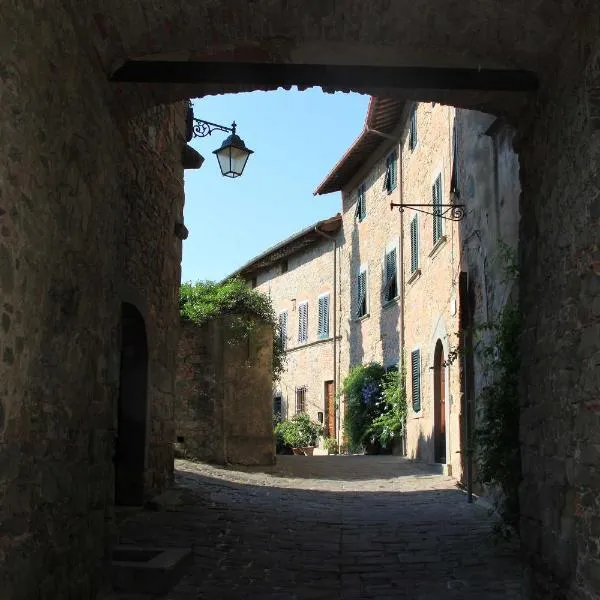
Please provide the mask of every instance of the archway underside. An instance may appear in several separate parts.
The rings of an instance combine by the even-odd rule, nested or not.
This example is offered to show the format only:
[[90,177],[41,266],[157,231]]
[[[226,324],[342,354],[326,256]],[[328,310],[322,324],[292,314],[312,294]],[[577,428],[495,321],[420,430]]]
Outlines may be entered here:
[[[507,115],[519,110],[532,88],[531,76],[542,78],[568,26],[575,2],[571,0],[541,0],[529,8],[525,19],[521,0],[463,1],[433,0],[365,3],[358,0],[331,2],[307,0],[295,7],[284,0],[255,2],[240,0],[194,2],[183,0],[160,4],[149,0],[129,3],[107,0],[101,10],[90,0],[82,4],[71,1],[73,18],[86,27],[94,55],[98,56],[107,75],[121,78],[119,91],[144,100],[132,103],[134,111],[142,104],[166,103],[189,97],[255,90],[268,90],[295,85],[302,87],[321,86],[326,91],[348,91],[442,102]],[[128,65],[128,74],[122,69],[129,61],[154,60],[154,73],[139,78],[140,64]],[[455,69],[473,69],[468,86]],[[313,65],[320,68],[308,74],[300,74],[301,65]],[[504,76],[484,75],[490,69],[503,69]],[[406,67],[425,71],[408,73]]]

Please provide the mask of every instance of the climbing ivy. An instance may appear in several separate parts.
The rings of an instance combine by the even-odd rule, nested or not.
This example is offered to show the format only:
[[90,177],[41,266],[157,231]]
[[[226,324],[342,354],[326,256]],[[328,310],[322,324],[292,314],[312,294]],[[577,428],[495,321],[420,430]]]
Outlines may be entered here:
[[270,298],[264,294],[249,287],[245,281],[239,278],[233,278],[221,283],[207,281],[187,282],[182,284],[180,288],[180,313],[182,317],[200,325],[205,323],[222,315],[229,315],[233,317],[230,322],[232,343],[238,343],[249,338],[256,325],[256,319],[272,326],[273,330],[273,365],[272,369],[274,381],[278,380],[285,368],[285,350],[280,340],[279,327]]
[[498,506],[499,511],[505,522],[518,531],[519,517],[519,505],[518,488],[521,481],[521,462],[519,432],[520,405],[518,391],[518,383],[521,360],[519,345],[519,338],[521,330],[521,314],[515,305],[506,305],[496,322],[490,325],[490,329],[494,331],[494,343],[484,347],[483,354],[495,374],[494,382],[483,388],[477,399],[477,405],[481,407],[475,433],[475,451],[478,468],[478,479],[481,483],[499,487],[503,493]]

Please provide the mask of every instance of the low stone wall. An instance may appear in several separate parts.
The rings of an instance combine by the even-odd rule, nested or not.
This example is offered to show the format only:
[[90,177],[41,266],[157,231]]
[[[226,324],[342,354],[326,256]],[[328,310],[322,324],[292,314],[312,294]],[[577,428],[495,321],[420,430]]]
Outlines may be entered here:
[[176,449],[194,458],[212,462],[245,465],[258,465],[273,464],[275,460],[275,448],[272,424],[272,331],[270,326],[258,324],[249,339],[239,343],[232,339],[227,318],[213,320],[201,327],[182,319],[177,359],[176,394],[175,411]]

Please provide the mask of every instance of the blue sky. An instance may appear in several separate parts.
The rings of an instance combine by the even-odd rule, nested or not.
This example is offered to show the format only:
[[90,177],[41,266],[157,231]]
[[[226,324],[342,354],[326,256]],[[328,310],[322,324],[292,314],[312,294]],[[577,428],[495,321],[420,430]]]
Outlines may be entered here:
[[220,146],[226,134],[218,131],[204,138],[195,138],[191,143],[206,159],[201,169],[185,172],[185,222],[190,235],[183,245],[182,281],[220,280],[272,245],[317,221],[332,216],[341,210],[339,193],[313,197],[313,191],[360,133],[370,97],[353,94],[324,94],[318,88],[303,92],[293,91],[257,92],[210,97],[194,101],[195,117],[229,126],[234,119],[238,126],[238,134],[255,153],[250,157],[243,175],[235,179],[222,177],[213,150]]

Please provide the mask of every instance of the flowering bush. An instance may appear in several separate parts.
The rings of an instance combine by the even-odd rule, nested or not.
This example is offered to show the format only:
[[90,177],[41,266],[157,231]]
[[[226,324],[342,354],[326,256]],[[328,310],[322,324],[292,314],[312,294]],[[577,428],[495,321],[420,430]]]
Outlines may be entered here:
[[385,402],[382,394],[383,390],[382,383],[385,373],[383,366],[377,363],[371,363],[366,365],[357,365],[351,369],[343,383],[341,392],[345,395],[347,408],[344,424],[345,433],[351,446],[359,446],[369,442],[368,436],[370,428],[374,420],[381,415]]

